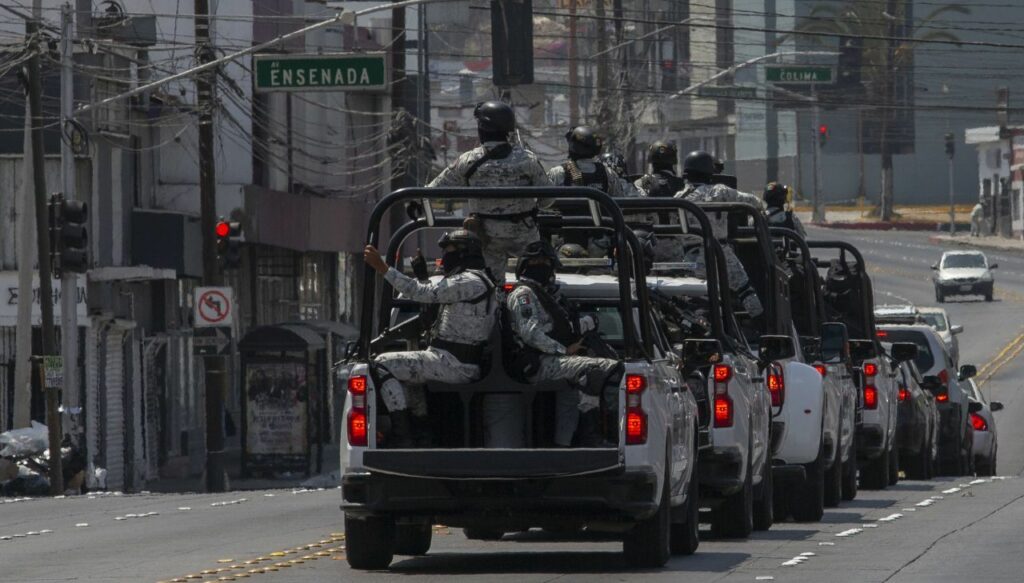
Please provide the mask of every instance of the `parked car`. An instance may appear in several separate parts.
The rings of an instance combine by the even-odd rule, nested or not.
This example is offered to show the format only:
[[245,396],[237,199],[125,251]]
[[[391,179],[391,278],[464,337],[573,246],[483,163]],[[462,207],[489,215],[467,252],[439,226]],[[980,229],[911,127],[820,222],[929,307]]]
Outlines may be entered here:
[[[908,479],[926,480],[933,477],[938,441],[939,415],[934,396],[920,386],[923,379],[913,359],[901,363],[898,369],[897,378],[899,385],[898,401],[897,446],[899,453],[899,464]],[[916,345],[911,345],[916,353]]]
[[991,302],[993,298],[994,279],[991,270],[997,268],[998,264],[990,264],[985,254],[980,251],[946,251],[942,256],[939,262],[931,266],[936,272],[933,279],[936,301],[942,304],[948,296],[982,295],[986,301]]
[[988,401],[974,379],[968,379],[962,384],[969,393],[971,404],[970,420],[974,431],[973,446],[974,465],[977,474],[981,476],[991,476],[996,474],[998,445],[996,425],[993,413],[1003,409],[1003,403],[996,401]]
[[936,330],[946,346],[955,365],[959,365],[959,345],[957,336],[962,333],[964,329],[963,325],[952,323],[945,308],[939,307],[917,307],[918,311],[922,320]]
[[888,325],[879,327],[878,333],[881,339],[888,342],[912,342],[919,347],[914,361],[922,376],[922,387],[931,392],[935,397],[940,417],[938,464],[939,473],[951,475],[965,475],[969,473],[972,447],[971,441],[973,436],[968,413],[968,396],[961,386],[961,381],[976,374],[975,366],[965,365],[958,371],[942,340],[932,327],[923,324],[913,325]]

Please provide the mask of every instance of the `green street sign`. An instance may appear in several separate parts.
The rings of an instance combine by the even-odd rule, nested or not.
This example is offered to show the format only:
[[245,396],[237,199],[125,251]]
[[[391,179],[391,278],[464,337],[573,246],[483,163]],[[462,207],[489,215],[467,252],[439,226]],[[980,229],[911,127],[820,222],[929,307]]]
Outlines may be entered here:
[[697,88],[697,94],[699,97],[723,99],[746,100],[757,98],[757,91],[755,87],[743,86],[716,86],[708,85]]
[[360,53],[356,54],[265,54],[254,56],[255,88],[257,92],[289,91],[294,92],[325,91],[354,91],[377,92],[387,90],[389,85],[386,55],[382,53]]
[[834,67],[828,66],[780,65],[766,65],[766,80],[771,83],[780,84],[806,85],[815,84],[832,84],[836,81]]

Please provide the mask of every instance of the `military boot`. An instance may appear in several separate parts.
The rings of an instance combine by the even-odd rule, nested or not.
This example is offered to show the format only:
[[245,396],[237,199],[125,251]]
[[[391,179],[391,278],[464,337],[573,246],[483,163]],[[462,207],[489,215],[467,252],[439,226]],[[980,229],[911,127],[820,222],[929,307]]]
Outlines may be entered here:
[[407,449],[415,447],[415,442],[413,428],[413,417],[409,410],[398,410],[389,413],[391,429],[388,439],[388,444],[391,449]]

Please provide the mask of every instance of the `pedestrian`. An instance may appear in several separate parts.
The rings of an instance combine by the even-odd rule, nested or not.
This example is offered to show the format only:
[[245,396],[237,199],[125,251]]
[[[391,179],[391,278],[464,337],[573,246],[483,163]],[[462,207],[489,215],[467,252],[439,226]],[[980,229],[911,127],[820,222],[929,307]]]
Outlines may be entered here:
[[583,186],[595,188],[613,197],[623,196],[620,181],[615,173],[606,167],[604,163],[596,158],[601,152],[603,145],[601,139],[593,129],[587,126],[579,126],[566,133],[568,160],[561,164],[550,168],[547,173],[551,183],[557,186]]
[[[515,113],[508,104],[498,101],[488,101],[477,105],[474,111],[481,145],[463,154],[429,183],[428,187],[550,186],[551,182],[534,153],[510,142],[510,134],[516,129]],[[472,219],[469,223],[482,239],[485,263],[498,283],[503,283],[506,277],[507,259],[539,237],[536,220],[539,202],[535,199],[477,199],[468,201],[467,214]]]
[[[600,400],[605,400],[604,411],[617,411],[618,378],[621,374],[621,364],[615,359],[585,356],[584,335],[597,329],[596,315],[579,317],[560,292],[555,280],[555,270],[561,265],[556,252],[546,240],[533,242],[521,253],[516,271],[518,285],[508,296],[507,303],[512,329],[519,344],[516,370],[522,370],[530,382],[565,380],[571,386],[556,394],[556,426],[554,438],[557,447],[570,447],[575,433],[581,447],[599,447],[603,440]],[[517,440],[522,442],[521,431]]]
[[790,201],[791,191],[787,185],[777,182],[769,182],[765,188],[763,194],[763,200],[766,207],[765,213],[770,227],[775,226],[787,228],[796,232],[802,237],[806,239],[806,233],[799,219],[788,206]]
[[970,214],[971,224],[971,231],[970,233],[972,237],[979,237],[982,233],[982,224],[984,217],[984,210],[983,206],[979,201],[973,208]]
[[388,411],[391,425],[389,445],[396,448],[429,447],[430,443],[424,383],[431,381],[458,384],[471,382],[480,378],[483,352],[494,328],[497,302],[494,282],[486,270],[480,237],[465,229],[458,229],[442,236],[438,243],[443,252],[440,266],[445,276],[436,283],[419,281],[387,266],[377,249],[367,244],[363,259],[404,297],[417,302],[440,305],[430,332],[429,346],[426,350],[382,353],[374,358],[373,369],[384,404]]

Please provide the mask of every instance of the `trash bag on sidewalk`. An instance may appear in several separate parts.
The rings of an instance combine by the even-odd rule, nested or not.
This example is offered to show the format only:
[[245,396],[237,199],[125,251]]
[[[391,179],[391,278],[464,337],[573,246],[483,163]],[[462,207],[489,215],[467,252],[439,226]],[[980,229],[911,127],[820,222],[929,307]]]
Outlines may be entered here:
[[48,427],[35,421],[31,421],[31,427],[15,429],[0,433],[0,457],[18,457],[39,455],[48,450]]

